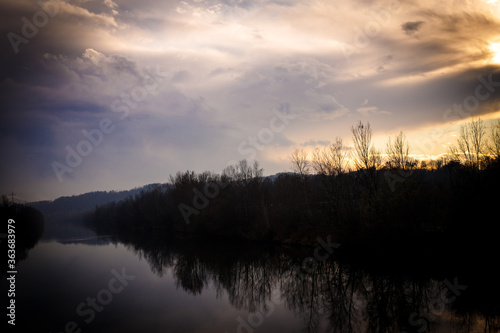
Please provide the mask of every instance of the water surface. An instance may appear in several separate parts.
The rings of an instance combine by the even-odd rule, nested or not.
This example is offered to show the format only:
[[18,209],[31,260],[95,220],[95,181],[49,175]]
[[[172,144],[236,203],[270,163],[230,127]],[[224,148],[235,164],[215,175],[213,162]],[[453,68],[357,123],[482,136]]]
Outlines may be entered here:
[[[126,242],[102,238],[91,238],[67,241],[41,241],[29,254],[28,258],[18,264],[16,286],[16,324],[36,332],[190,332],[411,332],[480,332],[485,328],[496,331],[498,308],[491,307],[488,298],[498,294],[496,285],[484,285],[492,279],[470,279],[460,267],[454,272],[439,273],[435,276],[398,274],[398,270],[374,270],[348,263],[336,261],[333,257],[319,260],[314,258],[314,249],[306,248],[299,249],[260,245],[223,244],[211,242],[148,240]],[[449,283],[461,286],[454,292]]]

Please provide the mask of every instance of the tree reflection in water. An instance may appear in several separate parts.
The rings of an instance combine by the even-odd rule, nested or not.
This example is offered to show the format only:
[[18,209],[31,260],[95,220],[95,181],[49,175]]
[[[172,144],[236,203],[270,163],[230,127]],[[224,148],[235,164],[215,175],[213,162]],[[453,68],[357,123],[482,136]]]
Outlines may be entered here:
[[435,301],[443,290],[443,279],[452,277],[441,271],[434,276],[432,271],[426,276],[409,276],[392,272],[383,274],[378,271],[358,267],[333,259],[320,262],[306,273],[298,274],[293,268],[310,255],[310,249],[296,249],[263,245],[218,245],[200,242],[154,242],[150,238],[141,240],[119,240],[138,256],[146,259],[154,273],[159,276],[165,275],[167,270],[171,271],[178,287],[194,295],[200,294],[207,287],[215,288],[218,298],[227,293],[231,305],[237,309],[251,312],[260,311],[266,314],[269,310],[268,305],[274,292],[279,295],[280,301],[286,308],[304,320],[304,332],[424,332],[432,332],[445,325],[447,331],[460,332],[471,332],[480,329],[486,332],[497,332],[500,328],[500,310],[495,302],[500,294],[497,286],[493,281],[497,280],[495,276],[465,277],[466,270],[461,270],[461,281],[468,279],[468,291],[446,306],[444,311],[437,311]]

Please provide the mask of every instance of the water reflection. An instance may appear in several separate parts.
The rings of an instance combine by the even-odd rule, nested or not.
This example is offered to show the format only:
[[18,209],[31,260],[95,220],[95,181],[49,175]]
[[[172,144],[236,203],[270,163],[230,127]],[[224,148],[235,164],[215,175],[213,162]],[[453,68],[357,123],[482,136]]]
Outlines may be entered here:
[[[30,257],[20,263],[16,284],[16,301],[19,326],[29,331],[63,332],[68,322],[74,321],[83,332],[208,332],[247,333],[284,331],[293,333],[308,332],[498,332],[500,325],[498,274],[493,265],[459,256],[461,264],[447,265],[418,265],[413,271],[404,269],[402,262],[385,267],[352,261],[342,261],[332,257],[300,268],[305,258],[312,257],[314,249],[281,247],[268,245],[229,244],[209,242],[177,241],[149,238],[110,237],[67,239],[56,242],[40,242],[30,253]],[[108,288],[113,268],[120,272],[122,268],[135,277],[122,293],[113,295],[113,301],[89,323],[75,310],[90,297],[96,297],[103,288]]]
[[[396,271],[383,273],[333,260],[319,261],[307,269],[297,269],[311,253],[310,248],[301,250],[263,245],[255,246],[236,244],[228,245],[199,242],[175,242],[155,241],[149,239],[121,240],[136,255],[147,260],[154,274],[161,277],[168,271],[172,271],[177,287],[193,295],[199,295],[205,288],[213,288],[219,297],[226,294],[230,303],[234,308],[252,313],[269,314],[273,302],[283,303],[285,307],[303,320],[305,332],[438,332],[442,331],[469,332],[480,330],[486,332],[497,332],[500,328],[500,310],[494,302],[499,299],[499,289],[496,285],[498,274],[493,270],[482,268],[484,274],[475,274],[471,267],[457,267],[455,272],[435,272],[434,276],[407,276]],[[261,319],[239,326],[240,332],[256,329]]]

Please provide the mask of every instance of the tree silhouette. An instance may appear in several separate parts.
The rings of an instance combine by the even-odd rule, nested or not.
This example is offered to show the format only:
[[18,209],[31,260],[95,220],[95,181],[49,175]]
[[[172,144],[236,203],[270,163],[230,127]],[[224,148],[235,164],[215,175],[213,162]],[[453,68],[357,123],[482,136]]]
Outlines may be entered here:
[[483,163],[486,146],[485,134],[486,134],[485,126],[483,122],[480,118],[472,118],[470,121],[460,126],[459,135],[457,139],[457,145],[450,147],[450,151],[453,156],[460,161],[467,167],[473,170],[477,170],[481,168]]
[[388,160],[387,163],[390,168],[395,168],[405,170],[409,169],[411,167],[409,153],[410,147],[407,139],[402,130],[395,138],[392,142],[390,136],[386,146],[386,152],[388,156]]
[[358,170],[363,169],[368,169],[377,168],[380,163],[380,155],[373,145],[372,140],[372,132],[369,121],[366,125],[359,121],[357,125],[351,127],[351,131],[353,135],[354,149],[354,155],[353,157],[355,165]]
[[491,142],[489,146],[490,155],[491,153],[495,159],[499,159],[500,157],[500,120],[497,120],[497,121],[493,123],[491,129],[490,133],[491,137]]
[[296,173],[297,173],[303,177],[309,173],[310,169],[310,164],[307,158],[308,154],[302,149],[296,148],[292,153],[290,157],[291,158],[292,170]]
[[313,167],[316,173],[329,176],[340,175],[346,171],[347,165],[347,151],[345,146],[344,146],[342,138],[338,137],[335,140],[335,142],[326,147],[322,149],[317,148],[313,153]]

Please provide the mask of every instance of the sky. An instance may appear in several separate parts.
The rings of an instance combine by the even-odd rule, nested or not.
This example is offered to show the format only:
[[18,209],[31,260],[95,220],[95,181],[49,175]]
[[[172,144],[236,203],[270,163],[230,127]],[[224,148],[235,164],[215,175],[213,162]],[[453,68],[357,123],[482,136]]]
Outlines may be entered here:
[[29,201],[52,200],[60,196],[103,190],[124,190],[151,183],[167,182],[169,175],[185,170],[221,172],[226,166],[242,159],[258,160],[266,175],[290,171],[290,154],[296,147],[309,151],[327,145],[339,137],[352,146],[350,127],[360,121],[372,125],[375,148],[384,149],[387,139],[402,130],[408,137],[412,154],[430,156],[442,155],[455,140],[458,126],[474,116],[480,116],[489,127],[500,115],[500,1],[433,0],[397,1],[196,0],[177,1],[153,0],[0,0],[0,55],[0,147],[3,159],[0,168],[0,194],[14,193],[18,198]]

